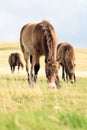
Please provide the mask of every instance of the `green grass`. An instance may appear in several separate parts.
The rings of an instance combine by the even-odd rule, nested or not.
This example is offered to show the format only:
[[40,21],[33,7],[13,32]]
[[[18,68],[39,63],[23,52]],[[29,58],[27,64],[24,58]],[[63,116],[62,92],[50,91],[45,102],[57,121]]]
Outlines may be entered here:
[[60,79],[62,87],[61,89],[50,89],[47,87],[47,83],[45,77],[38,77],[37,85],[29,86],[26,80],[27,79],[26,75],[20,75],[15,74],[11,75],[12,74],[8,74],[6,75],[0,75],[0,130],[86,130],[87,128],[87,78],[77,78],[77,82],[73,84],[68,83],[64,82]]

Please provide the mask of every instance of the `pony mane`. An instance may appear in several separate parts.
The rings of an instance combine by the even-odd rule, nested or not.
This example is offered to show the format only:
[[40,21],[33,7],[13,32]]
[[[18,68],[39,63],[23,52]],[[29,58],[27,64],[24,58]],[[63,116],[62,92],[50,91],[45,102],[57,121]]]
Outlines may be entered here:
[[46,60],[50,61],[54,61],[53,60],[55,56],[54,50],[55,51],[56,51],[55,47],[56,49],[57,39],[56,34],[54,29],[53,27],[48,21],[44,20],[43,20],[40,25],[41,25],[43,30],[44,30],[44,34],[46,37],[47,44],[48,48],[48,53],[49,51],[48,55],[48,59]]

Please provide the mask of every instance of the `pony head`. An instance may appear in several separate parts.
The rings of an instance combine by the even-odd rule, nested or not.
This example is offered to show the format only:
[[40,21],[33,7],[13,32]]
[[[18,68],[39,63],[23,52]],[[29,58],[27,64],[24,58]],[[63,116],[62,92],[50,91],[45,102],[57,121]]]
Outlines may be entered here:
[[71,63],[67,66],[67,70],[69,77],[70,80],[72,84],[73,83],[75,82],[75,64],[73,64],[70,62]]
[[45,61],[45,70],[48,84],[49,89],[50,88],[55,88],[56,86],[55,81],[56,83],[58,72],[58,67],[57,62],[50,63],[48,62],[46,63]]

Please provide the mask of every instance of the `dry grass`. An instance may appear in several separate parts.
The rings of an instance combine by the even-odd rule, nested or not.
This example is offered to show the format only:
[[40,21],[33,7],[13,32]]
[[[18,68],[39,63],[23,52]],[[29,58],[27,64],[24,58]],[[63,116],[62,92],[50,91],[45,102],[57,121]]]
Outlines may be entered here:
[[87,49],[77,49],[76,47],[75,51],[76,57],[76,70],[81,71],[87,71]]

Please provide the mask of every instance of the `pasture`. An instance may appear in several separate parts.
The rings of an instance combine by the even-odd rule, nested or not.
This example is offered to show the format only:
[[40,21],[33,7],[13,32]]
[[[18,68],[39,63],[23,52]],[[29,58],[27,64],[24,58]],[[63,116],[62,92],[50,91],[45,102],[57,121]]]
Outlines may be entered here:
[[[12,75],[10,69],[8,62],[8,57],[10,53],[15,52],[20,52],[22,56],[23,56],[18,43],[0,43],[0,130],[87,130],[87,49],[75,49],[76,53],[76,70],[77,82],[73,84],[64,82],[61,78],[61,71],[60,69],[59,75],[60,81],[62,88],[60,89],[48,89],[44,70],[44,57],[41,58],[41,67],[40,71],[38,75],[38,79],[37,84],[33,86],[29,86],[27,82],[27,75],[25,69],[24,70],[20,70],[18,74],[17,69]],[[23,60],[24,64],[25,66],[25,62]]]

